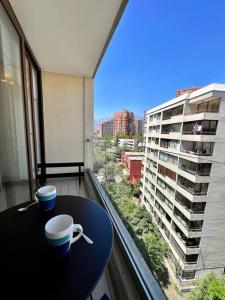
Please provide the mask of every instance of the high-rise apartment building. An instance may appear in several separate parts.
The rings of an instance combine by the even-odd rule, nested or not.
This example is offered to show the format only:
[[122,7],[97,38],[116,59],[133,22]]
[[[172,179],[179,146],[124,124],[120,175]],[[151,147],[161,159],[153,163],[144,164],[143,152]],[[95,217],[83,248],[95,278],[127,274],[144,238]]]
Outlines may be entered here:
[[136,133],[141,133],[142,135],[143,131],[143,125],[144,123],[142,118],[136,118],[134,121],[135,134]]
[[111,119],[112,120],[107,120],[101,123],[100,126],[100,136],[103,137],[106,135],[113,135],[113,120]]
[[142,172],[142,189],[141,201],[151,214],[163,237],[168,243],[172,252],[172,257],[169,261],[172,269],[176,266],[176,270],[179,275],[178,282],[182,290],[192,288],[195,279],[203,278],[209,272],[214,272],[223,276],[225,269],[225,134],[225,84],[212,84],[188,94],[187,92],[178,97],[145,112],[145,155]]
[[123,111],[114,113],[114,135],[116,135],[118,133],[125,133],[129,135],[134,133],[134,113],[127,110],[123,110]]

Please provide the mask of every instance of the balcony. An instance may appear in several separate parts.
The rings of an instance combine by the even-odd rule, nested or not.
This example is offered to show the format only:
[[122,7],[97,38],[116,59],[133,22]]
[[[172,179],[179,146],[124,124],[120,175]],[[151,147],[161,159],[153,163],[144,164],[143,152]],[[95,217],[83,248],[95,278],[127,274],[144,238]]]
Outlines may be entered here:
[[193,221],[199,221],[204,219],[204,214],[205,210],[206,202],[192,202],[189,200],[187,198],[177,191],[176,190],[175,198],[175,202],[174,204],[175,206],[188,220]]
[[181,123],[174,123],[170,124],[162,125],[161,132],[161,134],[166,134],[179,133],[181,130]]
[[174,206],[174,211],[173,213],[174,215],[188,231],[197,232],[202,230],[203,221],[192,221],[188,220],[182,212],[181,214],[181,211],[175,207]]
[[175,199],[175,200],[183,207],[191,213],[189,214],[204,214],[206,203],[204,202],[192,202],[190,201],[185,197],[177,191],[176,190]]
[[218,121],[212,120],[204,120],[202,121],[197,121],[187,122],[183,123],[183,127],[182,134],[187,135],[216,135],[217,125]]
[[185,112],[184,114],[185,116],[198,114],[207,113],[211,113],[215,114],[219,112],[220,104],[220,99],[216,98],[209,101],[207,101],[207,99],[204,101],[193,103],[192,103],[185,107]]
[[207,183],[194,183],[191,181],[179,175],[178,174],[178,178],[177,182],[179,186],[180,186],[187,191],[193,195],[199,195],[197,196],[203,195],[207,195],[208,187],[209,184]]
[[180,150],[180,142],[179,140],[171,139],[161,139],[160,142],[160,147],[165,148],[167,148],[173,151],[173,150],[177,152],[178,151]]
[[174,238],[181,248],[185,254],[195,254],[199,253],[199,249],[200,243],[201,238],[188,238],[177,225],[173,222],[172,225],[172,233],[174,237]]
[[179,163],[179,168],[184,171],[193,175],[198,176],[210,176],[211,166],[213,164],[209,163],[197,163],[187,160],[180,158]]
[[197,156],[212,156],[213,154],[214,143],[212,142],[202,142],[188,141],[182,140],[181,143],[181,152],[187,153],[190,154]]
[[[105,293],[112,299],[165,299],[164,294],[111,201],[91,170],[99,168],[103,169],[98,176],[103,185],[115,179],[119,182],[122,177],[114,175],[112,170],[106,174],[105,162],[111,159],[118,162],[118,153],[112,145],[104,152],[107,158],[93,163],[93,88],[95,74],[114,31],[126,6],[127,1],[90,2],[88,6],[81,1],[59,1],[56,6],[48,1],[23,1],[19,3],[15,1],[1,1],[0,10],[0,24],[7,34],[1,35],[0,43],[1,49],[7,49],[1,55],[1,74],[6,74],[8,69],[12,74],[7,74],[9,81],[4,78],[0,81],[0,91],[5,101],[2,107],[13,108],[6,111],[0,111],[2,121],[10,127],[1,129],[4,137],[4,148],[1,152],[1,159],[4,163],[4,169],[1,165],[1,191],[0,196],[1,210],[7,209],[17,204],[31,200],[36,185],[48,183],[56,186],[58,195],[67,194],[87,197],[99,203],[107,212],[112,223],[115,237],[111,256],[106,269],[99,283],[93,293],[92,298],[98,300]],[[99,155],[106,145],[106,141],[100,141],[95,154]],[[84,178],[80,181],[76,180],[77,176]],[[118,171],[120,165],[115,163]],[[35,50],[36,58],[31,49]],[[46,169],[51,167],[51,173]]]
[[175,107],[171,109],[163,111],[162,120],[167,120],[180,115],[183,115],[183,105],[181,105],[176,107]]
[[175,250],[179,257],[182,261],[184,265],[192,265],[197,264],[198,256],[198,254],[194,254],[186,255],[183,251],[179,245],[173,237],[174,236],[171,236],[170,241]]

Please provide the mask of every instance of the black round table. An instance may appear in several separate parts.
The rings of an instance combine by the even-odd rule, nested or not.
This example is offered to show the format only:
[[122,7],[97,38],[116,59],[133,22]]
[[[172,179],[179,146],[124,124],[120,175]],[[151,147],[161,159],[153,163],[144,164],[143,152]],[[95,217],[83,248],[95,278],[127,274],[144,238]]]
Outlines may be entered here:
[[[55,299],[65,300],[69,299],[78,300],[87,299],[97,284],[107,264],[112,250],[113,234],[113,230],[109,217],[103,208],[93,201],[81,197],[71,196],[57,196],[56,206],[52,211],[43,212],[38,205],[34,205],[27,211],[19,214],[16,210],[24,205],[19,205],[0,213],[0,270],[1,274],[0,285],[0,299],[24,299],[57,300]],[[47,221],[58,214],[68,214],[73,217],[74,223],[78,223],[82,225],[85,233],[94,241],[93,245],[88,244],[82,237],[71,246],[70,252],[64,258],[56,258],[52,256],[46,243],[44,232],[44,227]]]

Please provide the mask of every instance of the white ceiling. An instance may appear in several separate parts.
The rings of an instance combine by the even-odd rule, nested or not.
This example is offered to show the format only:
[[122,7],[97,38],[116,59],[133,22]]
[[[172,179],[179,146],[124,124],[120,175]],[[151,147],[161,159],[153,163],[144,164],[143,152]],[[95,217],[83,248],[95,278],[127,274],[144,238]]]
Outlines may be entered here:
[[97,64],[103,50],[113,24],[123,0],[10,0],[11,5],[25,34],[35,56],[42,69],[46,71],[82,76],[93,76]]

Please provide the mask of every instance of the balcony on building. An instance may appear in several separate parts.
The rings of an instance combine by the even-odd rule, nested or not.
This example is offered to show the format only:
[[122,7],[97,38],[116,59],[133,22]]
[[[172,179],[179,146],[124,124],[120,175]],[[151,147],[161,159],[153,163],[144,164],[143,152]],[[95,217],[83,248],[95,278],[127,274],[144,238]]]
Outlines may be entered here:
[[217,125],[218,121],[216,120],[198,120],[200,121],[195,121],[187,122],[183,123],[183,127],[182,134],[189,135],[216,135]]
[[174,238],[175,237],[171,236],[170,241],[172,245],[179,257],[182,261],[184,265],[189,265],[196,264],[198,259],[198,254],[188,254],[190,255],[185,254]]
[[179,167],[180,169],[193,175],[202,176],[208,176],[210,175],[211,167],[212,164],[210,163],[197,163],[181,158],[179,160]]
[[167,120],[180,115],[183,115],[183,105],[178,105],[180,106],[177,106],[173,108],[166,110],[164,110],[162,116],[162,120]]
[[207,183],[194,183],[191,181],[187,179],[180,175],[178,175],[178,177],[177,184],[187,191],[193,195],[207,195],[208,187],[209,184]]
[[211,156],[213,155],[214,143],[212,142],[199,142],[182,140],[181,143],[181,152],[187,153],[198,156]]
[[179,133],[181,130],[181,123],[171,123],[173,124],[168,124],[162,125],[161,132],[161,134]]
[[153,123],[158,122],[161,120],[161,112],[155,114],[153,114],[149,116],[149,120],[150,124],[152,121]]
[[201,238],[190,238],[186,237],[186,236],[178,226],[173,222],[172,223],[172,227],[173,231],[177,234],[176,235],[186,247],[190,249],[199,248]]
[[160,147],[166,148],[172,150],[179,151],[180,149],[180,142],[179,140],[171,139],[167,139],[161,138],[160,143]]
[[159,133],[160,133],[160,126],[159,125],[157,126],[149,126],[149,134],[151,134],[151,136],[155,135]]
[[[185,116],[190,115],[205,113],[217,113],[219,112],[220,104],[220,99],[216,96],[209,95],[209,97],[205,97],[205,98],[198,101],[194,101],[189,103],[185,105],[185,109],[184,114]],[[212,100],[209,100],[210,99]]]
[[191,213],[196,214],[204,214],[206,203],[204,202],[192,202],[189,200],[187,198],[177,191],[176,190],[175,199],[182,207],[183,207]]
[[202,220],[198,221],[191,221],[187,218],[185,216],[178,208],[174,207],[174,209],[173,213],[176,217],[184,226],[189,231],[201,231],[202,229],[203,222]]

